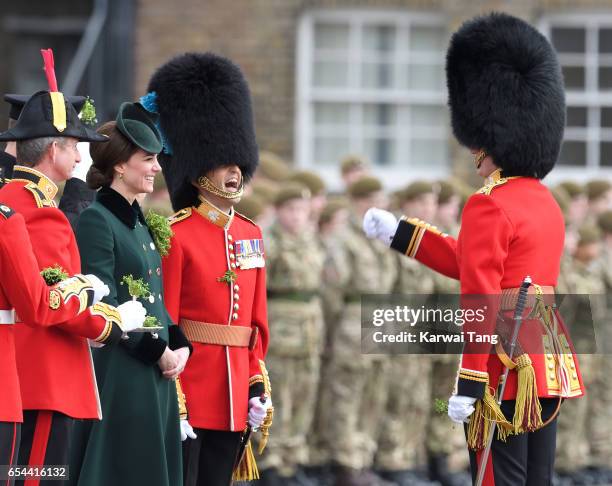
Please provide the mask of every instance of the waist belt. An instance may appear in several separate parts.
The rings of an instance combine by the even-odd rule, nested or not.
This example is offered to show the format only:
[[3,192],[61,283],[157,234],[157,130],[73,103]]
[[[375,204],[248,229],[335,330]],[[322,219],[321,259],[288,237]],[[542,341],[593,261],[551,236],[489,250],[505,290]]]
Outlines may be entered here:
[[279,291],[269,290],[267,294],[270,299],[281,299],[294,301],[301,302],[310,302],[314,297],[318,295],[318,291],[307,291],[295,292]]
[[[502,289],[500,308],[503,310],[514,310],[517,304],[520,287],[514,288]],[[555,303],[555,298],[554,287],[550,286],[541,286],[539,287],[542,291],[542,297],[545,305],[551,305]],[[536,299],[536,286],[529,286],[525,308],[529,308],[534,307]]]
[[15,324],[15,313],[13,309],[9,310],[0,310],[0,325],[10,325]]
[[181,319],[179,325],[188,339],[193,342],[236,347],[247,347],[252,350],[255,346],[257,335],[257,328],[251,328],[243,326],[234,326],[202,322],[185,319]]

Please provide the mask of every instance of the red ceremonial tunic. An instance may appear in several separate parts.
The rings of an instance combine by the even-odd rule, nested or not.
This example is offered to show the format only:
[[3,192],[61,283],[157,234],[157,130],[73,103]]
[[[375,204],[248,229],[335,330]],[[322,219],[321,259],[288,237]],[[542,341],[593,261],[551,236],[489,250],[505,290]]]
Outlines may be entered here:
[[[16,358],[24,410],[53,410],[79,419],[101,418],[98,396],[87,338],[106,343],[115,342],[121,335],[119,326],[120,317],[113,307],[102,304],[96,304],[75,318],[63,321],[53,326],[41,326],[40,315],[29,312],[20,315],[24,324],[13,327]],[[61,266],[70,275],[81,273],[80,258],[74,235],[69,222],[60,210],[56,208],[53,199],[57,191],[55,184],[38,171],[30,168],[15,166],[12,180],[0,190],[0,200],[22,215],[24,219],[39,269],[57,265]]]
[[[552,287],[556,286],[563,249],[565,226],[561,210],[549,191],[538,179],[525,177],[502,178],[497,170],[490,178],[490,183],[468,199],[462,214],[461,229],[458,238],[454,239],[422,221],[402,220],[391,246],[446,276],[460,280],[462,301],[488,305],[487,318],[480,326],[472,326],[482,334],[495,334],[495,319],[504,289],[519,288],[525,276],[530,276],[534,284]],[[538,397],[576,397],[584,394],[584,387],[571,341],[557,311],[558,336],[552,340],[538,320],[526,320],[521,328],[519,341],[532,362],[536,378]],[[482,399],[487,384],[495,392],[504,369],[502,360],[491,344],[471,345],[466,341],[457,386],[457,394]],[[517,373],[513,369],[509,375],[503,399],[515,399],[517,391]],[[504,306],[506,317],[513,317],[511,308]],[[466,296],[480,296],[471,300]]]
[[[182,209],[171,218],[173,236],[169,255],[163,259],[163,275],[166,307],[173,320],[183,328],[185,320],[235,327],[255,329],[258,334],[254,348],[229,346],[196,342],[185,332],[192,342],[194,350],[181,377],[190,423],[197,428],[231,431],[242,431],[246,427],[250,386],[262,383],[266,372],[263,363],[268,345],[268,333],[266,299],[266,284],[261,230],[256,224],[236,213],[228,216],[206,201],[202,201],[198,207]],[[231,281],[228,271],[235,272],[235,278]]]
[[93,296],[93,289],[86,279],[80,276],[70,280],[78,285],[78,291],[68,295],[58,289],[58,285],[49,287],[40,275],[23,217],[0,202],[0,383],[2,383],[3,395],[0,401],[0,422],[22,422],[22,404],[17,369],[14,345],[14,333],[15,311],[22,318],[43,325],[56,324],[74,317],[84,310]]

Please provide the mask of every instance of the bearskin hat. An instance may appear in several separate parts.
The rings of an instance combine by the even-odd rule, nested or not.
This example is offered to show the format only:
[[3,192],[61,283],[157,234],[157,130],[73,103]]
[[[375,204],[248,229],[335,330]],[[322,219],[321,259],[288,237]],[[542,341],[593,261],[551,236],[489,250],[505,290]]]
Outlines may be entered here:
[[554,49],[543,35],[525,21],[503,13],[492,13],[466,21],[452,37],[447,53],[446,69],[453,133],[461,144],[472,149],[484,149],[502,170],[505,176],[528,176],[542,178],[553,168],[559,154],[565,122],[565,100],[562,74]]
[[176,210],[196,203],[197,191],[191,183],[206,172],[234,163],[240,167],[245,182],[251,178],[258,164],[258,149],[256,141],[250,93],[247,82],[238,66],[226,58],[212,53],[185,53],[172,59],[157,69],[150,80],[147,96],[153,96],[155,108],[160,117],[159,123],[164,141],[164,151],[159,158],[168,186],[173,206]]

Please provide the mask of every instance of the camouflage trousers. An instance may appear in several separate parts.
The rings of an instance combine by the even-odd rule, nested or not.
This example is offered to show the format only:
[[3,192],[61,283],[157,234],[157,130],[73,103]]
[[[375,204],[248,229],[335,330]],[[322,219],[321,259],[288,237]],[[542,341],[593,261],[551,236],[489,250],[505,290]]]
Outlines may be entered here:
[[311,304],[281,301],[271,301],[268,308],[270,322],[275,323],[266,360],[271,383],[274,408],[274,420],[266,450],[258,462],[261,470],[274,467],[284,476],[291,476],[295,471],[296,465],[309,464],[309,447],[307,438],[312,427],[320,372],[320,339],[322,331],[322,317],[320,306],[316,303]]
[[314,463],[325,463],[334,462],[341,465],[358,469],[372,466],[385,409],[387,388],[384,378],[387,370],[388,360],[387,356],[361,354],[360,334],[360,320],[361,310],[359,304],[348,304],[345,309],[342,317],[333,331],[330,349],[331,356],[326,362],[326,368],[319,390],[319,403],[315,427],[316,442],[312,449]]

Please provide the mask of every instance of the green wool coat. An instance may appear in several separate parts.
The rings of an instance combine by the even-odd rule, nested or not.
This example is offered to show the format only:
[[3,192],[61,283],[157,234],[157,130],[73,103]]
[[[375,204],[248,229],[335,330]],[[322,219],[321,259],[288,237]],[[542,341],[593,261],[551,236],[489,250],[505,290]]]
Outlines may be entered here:
[[129,338],[116,345],[92,350],[93,358],[103,417],[102,421],[80,421],[76,423],[73,439],[70,469],[70,485],[79,486],[182,486],[181,444],[178,407],[175,383],[162,377],[157,361],[169,341],[169,326],[173,325],[164,306],[160,257],[137,203],[131,206],[125,198],[110,188],[101,188],[95,202],[80,215],[76,232],[82,263],[82,273],[94,273],[110,287],[110,294],[103,301],[116,306],[131,299],[126,285],[119,285],[123,276],[130,274],[135,278],[142,278],[150,287],[152,297],[141,300],[149,315],[154,315],[164,327],[156,341],[149,333],[131,333]]

